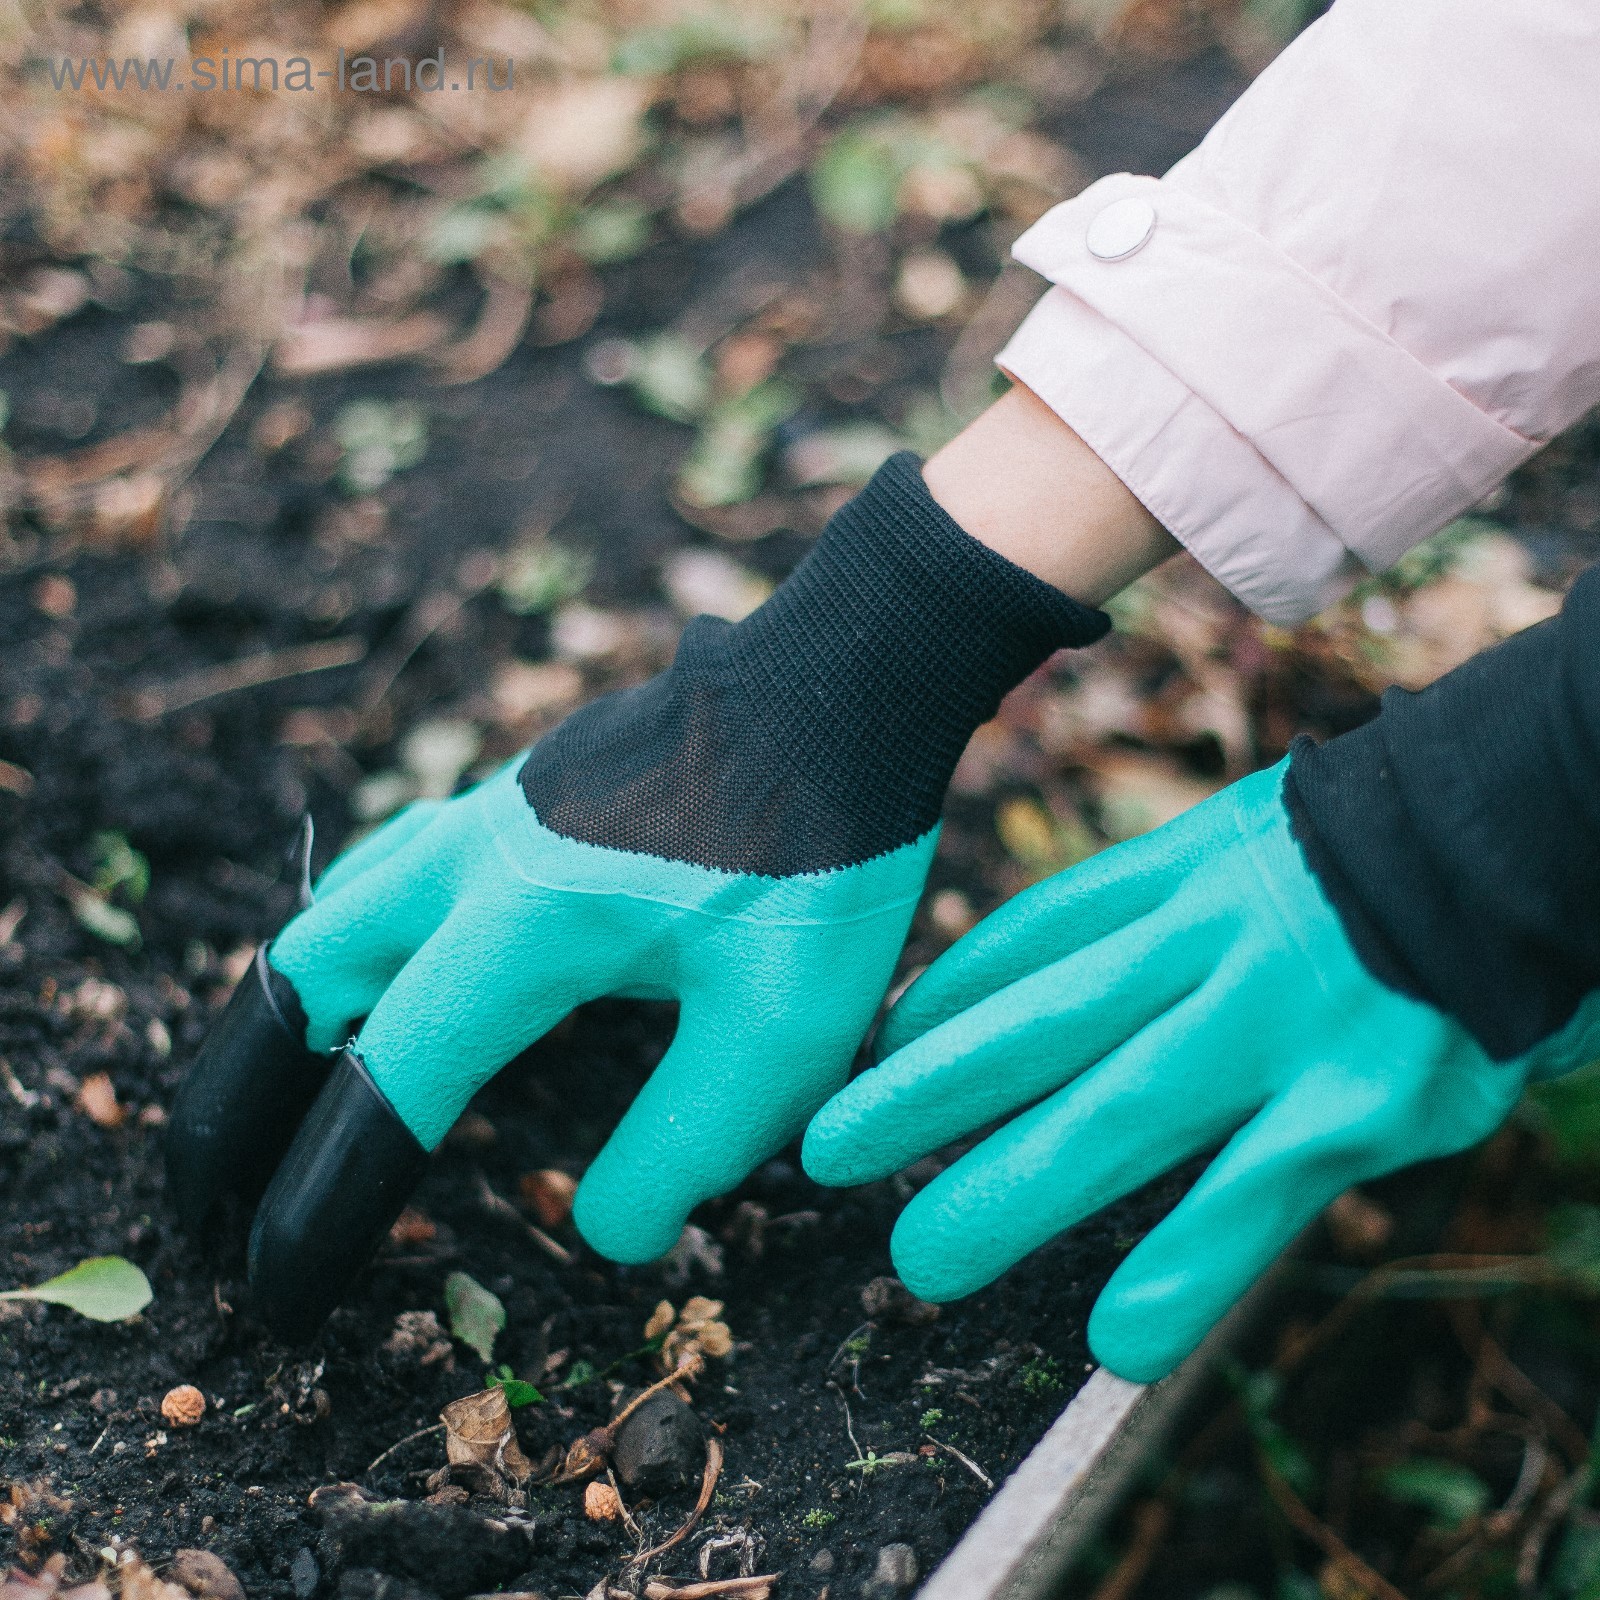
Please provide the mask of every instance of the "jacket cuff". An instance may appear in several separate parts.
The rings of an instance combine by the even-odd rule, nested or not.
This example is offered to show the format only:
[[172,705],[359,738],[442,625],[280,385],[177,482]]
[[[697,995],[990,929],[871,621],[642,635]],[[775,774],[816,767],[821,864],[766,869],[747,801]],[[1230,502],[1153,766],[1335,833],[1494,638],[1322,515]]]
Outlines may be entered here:
[[[1379,570],[1483,496],[1538,447],[1470,402],[1261,233],[1183,188],[1183,163],[1164,179],[1115,174],[1047,213],[1015,242],[1014,256],[1056,284],[997,359],[1063,417],[1192,552],[1248,605],[1275,622],[1297,622],[1340,596],[1364,569]],[[1153,220],[1143,244],[1116,260],[1093,253],[1090,229],[1111,204],[1133,201],[1147,205]]]

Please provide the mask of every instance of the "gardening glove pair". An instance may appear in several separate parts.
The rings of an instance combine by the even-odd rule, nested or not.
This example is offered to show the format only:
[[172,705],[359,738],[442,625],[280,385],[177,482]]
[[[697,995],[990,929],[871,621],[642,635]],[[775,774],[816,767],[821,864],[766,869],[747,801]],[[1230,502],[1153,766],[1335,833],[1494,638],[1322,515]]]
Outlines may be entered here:
[[590,1245],[616,1261],[643,1262],[670,1250],[695,1204],[727,1190],[794,1138],[843,1079],[888,984],[934,850],[941,795],[969,734],[1057,647],[1090,643],[1110,624],[966,535],[929,496],[914,456],[898,455],[831,522],[811,554],[763,606],[737,625],[702,617],[687,627],[672,668],[646,684],[596,701],[476,788],[444,803],[417,803],[333,863],[306,908],[263,951],[204,1046],[174,1109],[168,1146],[170,1184],[182,1214],[198,1227],[224,1189],[260,1192],[248,1256],[255,1301],[279,1332],[298,1337],[316,1328],[401,1209],[431,1153],[483,1083],[580,1003],[606,994],[677,999],[681,1008],[674,1041],[577,1190],[574,1221]]
[[[1150,1382],[1170,1372],[1309,1221],[1342,1190],[1415,1161],[1459,1151],[1497,1128],[1530,1080],[1562,1073],[1600,1054],[1600,1006],[1591,990],[1554,1030],[1511,1054],[1492,1053],[1454,1015],[1375,976],[1309,862],[1284,802],[1289,760],[1228,787],[1169,824],[1020,893],[937,960],[898,1001],[879,1033],[880,1065],[860,1076],[818,1113],[804,1140],[806,1170],[830,1185],[873,1181],[1000,1118],[1010,1118],[918,1193],[897,1222],[891,1246],[899,1274],[916,1295],[942,1302],[975,1291],[1053,1236],[1191,1156],[1224,1145],[1186,1197],[1122,1262],[1096,1303],[1087,1331],[1094,1356],[1123,1378]],[[1324,756],[1343,785],[1330,791],[1335,807],[1378,793],[1398,768],[1373,731],[1325,746],[1300,752],[1317,788]]]

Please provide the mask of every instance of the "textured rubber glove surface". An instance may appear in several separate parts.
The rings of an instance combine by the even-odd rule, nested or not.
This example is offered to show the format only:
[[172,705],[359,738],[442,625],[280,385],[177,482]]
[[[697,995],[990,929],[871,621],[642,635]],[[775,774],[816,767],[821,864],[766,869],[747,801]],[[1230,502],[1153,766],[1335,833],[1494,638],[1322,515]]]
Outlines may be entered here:
[[678,998],[681,1016],[671,1048],[582,1182],[574,1211],[579,1227],[596,1248],[619,1261],[653,1260],[673,1245],[692,1206],[732,1186],[798,1134],[809,1116],[840,1085],[889,980],[934,848],[935,833],[857,866],[781,878],[736,874],[572,840],[542,826],[517,783],[517,761],[464,796],[408,809],[331,866],[317,886],[315,903],[275,940],[268,959],[293,985],[308,1018],[307,1041],[314,1049],[337,1049],[355,1019],[366,1017],[353,1045],[377,1086],[424,1148],[435,1148],[475,1092],[507,1062],[583,1001],[618,993]]
[[858,1078],[821,1110],[805,1136],[805,1167],[830,1184],[870,1182],[995,1119],[1018,1113],[916,1195],[897,1223],[892,1248],[898,1271],[915,1294],[938,1302],[973,1292],[1056,1234],[1194,1154],[1227,1143],[1184,1200],[1126,1257],[1099,1298],[1088,1331],[1095,1357],[1124,1378],[1149,1382],[1169,1372],[1307,1223],[1343,1189],[1412,1162],[1464,1149],[1500,1125],[1529,1079],[1577,1067],[1600,1051],[1600,1012],[1592,995],[1569,1026],[1521,1059],[1495,1063],[1452,1018],[1380,985],[1358,960],[1288,828],[1280,765],[1237,783],[1161,829],[1113,848],[1017,896],[948,951],[904,995],[881,1030],[882,1064]]

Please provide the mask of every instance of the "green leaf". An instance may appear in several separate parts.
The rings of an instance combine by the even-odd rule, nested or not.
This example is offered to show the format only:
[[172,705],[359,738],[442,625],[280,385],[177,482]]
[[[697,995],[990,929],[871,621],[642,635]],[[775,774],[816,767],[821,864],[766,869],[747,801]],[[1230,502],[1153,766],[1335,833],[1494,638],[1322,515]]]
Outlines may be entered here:
[[38,1286],[0,1292],[0,1300],[32,1300],[63,1305],[94,1321],[115,1322],[137,1315],[152,1301],[153,1291],[143,1271],[119,1255],[88,1258],[66,1272]]
[[828,223],[850,233],[871,234],[883,232],[893,223],[899,211],[899,196],[907,165],[902,156],[891,142],[870,132],[848,127],[833,138],[812,165],[808,176],[814,205]]
[[762,477],[761,463],[777,426],[797,409],[802,397],[793,386],[779,379],[769,379],[742,395],[719,404],[703,426],[678,478],[679,491],[694,505],[712,507],[743,503],[759,492]]
[[1557,1161],[1567,1166],[1590,1165],[1600,1160],[1600,1064],[1592,1064],[1566,1076],[1532,1086],[1522,1106],[1522,1116],[1551,1144]]
[[119,888],[127,901],[134,905],[141,904],[149,889],[150,870],[147,858],[133,847],[123,834],[113,831],[104,831],[93,834],[89,844],[96,858],[96,868],[91,881],[97,892],[107,900]]
[[1428,1458],[1399,1462],[1376,1475],[1377,1486],[1391,1500],[1416,1507],[1428,1514],[1430,1521],[1439,1526],[1452,1528],[1481,1513],[1490,1504],[1491,1490],[1475,1473],[1455,1463]]
[[638,254],[649,241],[651,230],[650,212],[642,203],[626,198],[587,206],[574,221],[569,241],[579,255],[593,264],[604,264],[626,260]]
[[444,1294],[452,1335],[473,1350],[487,1363],[491,1360],[496,1337],[506,1326],[506,1311],[500,1299],[463,1271],[450,1273],[445,1282]]
[[408,400],[392,402],[371,399],[354,401],[344,406],[334,419],[334,431],[342,452],[340,475],[344,487],[353,494],[370,493],[386,484],[396,473],[419,463],[426,452],[428,435],[426,413],[418,403]]
[[106,942],[125,947],[137,946],[141,938],[141,931],[137,920],[130,911],[110,904],[98,895],[84,892],[74,896],[72,903],[72,910],[77,921],[92,934]]
[[597,1370],[591,1362],[580,1358],[572,1363],[567,1376],[562,1385],[563,1388],[575,1388],[593,1381],[598,1375]]
[[579,595],[588,583],[592,570],[592,561],[588,555],[547,538],[530,541],[510,551],[504,559],[498,590],[504,608],[518,615],[546,614]]
[[513,1409],[544,1403],[543,1393],[532,1384],[505,1373],[497,1373],[489,1378],[489,1386],[503,1388],[508,1406]]
[[1578,1284],[1591,1290],[1600,1290],[1600,1208],[1590,1204],[1570,1203],[1552,1207],[1548,1215],[1544,1256],[1555,1268]]
[[701,350],[680,335],[665,331],[634,345],[628,375],[629,386],[637,399],[647,408],[674,421],[693,421],[705,410],[711,395],[711,373]]
[[1555,1595],[1576,1597],[1580,1600],[1591,1600],[1600,1590],[1600,1527],[1586,1524],[1574,1524],[1568,1527],[1556,1553],[1550,1575],[1550,1589]]

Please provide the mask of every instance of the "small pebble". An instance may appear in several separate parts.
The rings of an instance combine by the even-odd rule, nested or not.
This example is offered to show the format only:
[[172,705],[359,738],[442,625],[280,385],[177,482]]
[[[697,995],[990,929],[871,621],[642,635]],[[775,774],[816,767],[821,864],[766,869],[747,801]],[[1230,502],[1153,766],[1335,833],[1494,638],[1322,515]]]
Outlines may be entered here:
[[316,1559],[310,1548],[302,1547],[296,1552],[291,1563],[289,1578],[292,1590],[297,1600],[311,1600],[321,1583],[321,1573]]
[[920,1573],[919,1563],[912,1547],[903,1543],[890,1543],[879,1549],[873,1574],[863,1589],[863,1600],[895,1600],[909,1591],[916,1583]]

